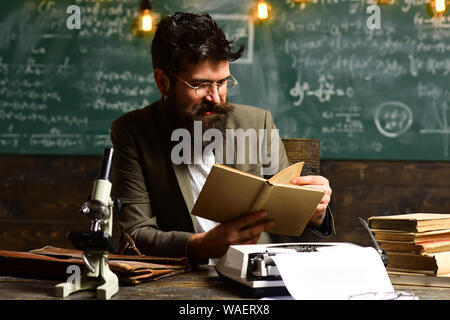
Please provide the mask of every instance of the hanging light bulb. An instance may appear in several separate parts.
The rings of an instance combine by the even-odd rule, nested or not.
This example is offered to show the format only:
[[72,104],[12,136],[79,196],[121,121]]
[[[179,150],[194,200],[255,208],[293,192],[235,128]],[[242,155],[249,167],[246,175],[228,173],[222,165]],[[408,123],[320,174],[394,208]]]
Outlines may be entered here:
[[259,19],[264,20],[268,18],[268,16],[269,16],[267,3],[263,1],[259,1],[257,4],[258,16]]
[[376,3],[382,5],[393,5],[395,2],[395,0],[377,0]]
[[446,0],[435,0],[435,5],[434,3],[436,13],[443,13],[445,12],[447,8],[446,7]]
[[262,0],[257,0],[254,8],[255,14],[255,18],[258,20],[266,20],[269,18],[270,14],[271,8],[270,4],[266,1]]
[[144,10],[144,11],[140,18],[139,29],[146,32],[151,31],[153,26],[152,23],[152,18],[149,10]]
[[144,32],[149,32],[152,30],[153,26],[153,18],[151,14],[151,9],[152,9],[150,0],[143,0],[140,5],[139,10],[139,20],[138,25],[139,31]]

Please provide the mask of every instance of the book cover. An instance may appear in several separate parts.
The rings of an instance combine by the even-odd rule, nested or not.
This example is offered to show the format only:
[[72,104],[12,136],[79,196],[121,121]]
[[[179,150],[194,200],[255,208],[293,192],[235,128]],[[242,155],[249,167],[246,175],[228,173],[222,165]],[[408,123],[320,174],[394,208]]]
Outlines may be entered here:
[[435,253],[439,252],[450,251],[450,240],[443,240],[439,241],[427,241],[423,242],[407,241],[381,241],[379,242],[381,249],[386,251],[399,252],[407,252],[419,254],[426,253]]
[[387,230],[371,229],[377,241],[411,241],[418,242],[431,241],[450,240],[450,229],[446,229],[433,231],[421,232],[406,232]]
[[435,230],[448,229],[450,228],[450,214],[430,213],[413,213],[411,214],[405,214],[385,216],[376,216],[368,218],[369,227],[375,229],[392,230],[412,232],[422,232]]
[[214,165],[192,210],[191,214],[218,222],[227,222],[245,214],[263,209],[267,212],[267,219],[275,221],[275,226],[269,231],[272,233],[295,236],[299,236],[307,225],[315,209],[323,197],[324,192],[295,185],[289,182],[292,178],[300,176],[303,166],[303,162],[299,162],[288,167],[271,178],[267,179],[219,164]]

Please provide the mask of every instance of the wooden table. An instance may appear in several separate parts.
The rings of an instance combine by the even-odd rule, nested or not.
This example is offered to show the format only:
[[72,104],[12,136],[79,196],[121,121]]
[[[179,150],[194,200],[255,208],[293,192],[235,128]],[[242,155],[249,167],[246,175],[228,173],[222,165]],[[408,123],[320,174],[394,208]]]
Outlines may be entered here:
[[[119,292],[112,297],[111,300],[232,300],[255,299],[250,295],[245,293],[241,290],[230,286],[221,279],[213,268],[204,267],[206,268],[198,268],[186,273],[161,279],[154,281],[148,282],[135,286],[121,286]],[[32,300],[96,300],[95,291],[83,291],[72,294],[65,298],[62,298],[54,296],[54,286],[61,281],[41,280],[14,277],[0,276],[0,300],[15,300],[19,299]],[[407,286],[394,285],[396,290],[411,292],[418,296],[420,300],[450,300],[450,288]]]

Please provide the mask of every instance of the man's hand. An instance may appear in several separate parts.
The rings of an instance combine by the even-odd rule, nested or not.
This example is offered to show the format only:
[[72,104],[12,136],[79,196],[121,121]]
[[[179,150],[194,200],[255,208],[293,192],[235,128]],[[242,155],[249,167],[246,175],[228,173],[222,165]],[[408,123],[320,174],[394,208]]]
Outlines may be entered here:
[[188,243],[188,252],[189,258],[196,260],[204,260],[210,258],[220,257],[224,255],[230,245],[241,244],[253,244],[257,243],[261,233],[268,230],[273,227],[274,223],[273,221],[268,221],[262,222],[256,225],[248,226],[254,223],[260,221],[268,215],[265,211],[260,211],[245,215],[236,219],[219,225],[207,232],[195,234],[192,235]]
[[310,222],[317,226],[321,225],[325,217],[327,207],[331,199],[332,190],[327,179],[322,176],[312,175],[307,176],[301,176],[291,179],[291,183],[301,186],[319,190],[325,192],[325,194],[320,202],[314,211],[313,215],[311,218]]

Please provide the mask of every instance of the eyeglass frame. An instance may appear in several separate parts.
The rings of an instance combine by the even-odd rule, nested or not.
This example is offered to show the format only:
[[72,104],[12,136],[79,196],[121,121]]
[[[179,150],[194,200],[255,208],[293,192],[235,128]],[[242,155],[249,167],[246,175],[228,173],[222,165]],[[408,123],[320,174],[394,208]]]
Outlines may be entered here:
[[[194,90],[194,91],[197,96],[202,98],[212,93],[212,86],[213,86],[217,87],[218,92],[222,84],[217,83],[219,82],[217,81],[213,82],[203,82],[196,86],[191,85],[190,83],[185,80],[181,78],[173,72],[169,70],[169,72],[179,80],[181,81],[190,88]],[[227,90],[231,89],[237,86],[238,85],[238,81],[236,80],[232,74],[230,74],[230,76],[224,79],[218,81],[223,81],[225,83],[230,80],[232,80],[233,86]],[[208,84],[208,90],[206,94],[202,96],[201,96],[197,94],[197,90],[203,85],[206,85],[204,84]]]
[[[352,295],[349,296],[349,300],[418,300],[419,298],[414,294],[410,292],[406,291],[394,291],[390,292],[368,292]],[[373,299],[368,299],[370,298],[375,298]]]

